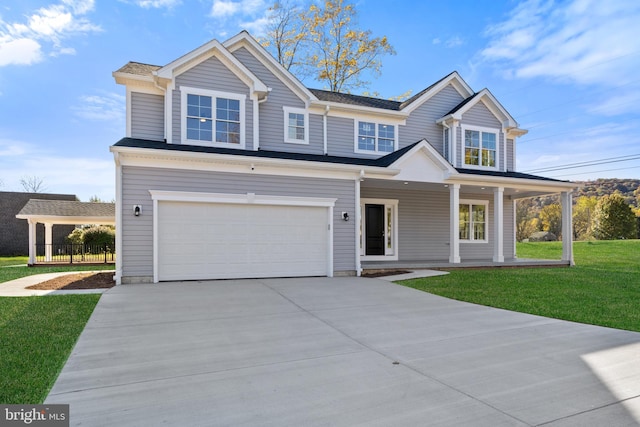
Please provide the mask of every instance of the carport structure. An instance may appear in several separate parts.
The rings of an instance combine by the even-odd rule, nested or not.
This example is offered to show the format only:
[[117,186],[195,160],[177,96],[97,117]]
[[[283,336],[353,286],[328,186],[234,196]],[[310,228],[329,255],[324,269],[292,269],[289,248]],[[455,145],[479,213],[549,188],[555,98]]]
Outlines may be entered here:
[[95,203],[72,201],[30,199],[15,217],[27,220],[29,225],[29,265],[34,265],[36,261],[36,225],[40,223],[44,224],[45,232],[45,262],[52,262],[52,230],[54,225],[77,225],[82,224],[115,225],[115,203]]

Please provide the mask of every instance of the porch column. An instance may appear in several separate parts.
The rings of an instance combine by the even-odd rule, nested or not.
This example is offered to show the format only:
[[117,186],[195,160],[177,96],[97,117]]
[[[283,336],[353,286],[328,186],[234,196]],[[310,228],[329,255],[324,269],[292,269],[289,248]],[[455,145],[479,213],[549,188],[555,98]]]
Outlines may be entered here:
[[45,223],[44,225],[45,229],[45,261],[47,262],[51,262],[52,260],[52,228],[53,224],[49,223]]
[[460,188],[460,184],[453,184],[449,186],[450,192],[450,250],[449,263],[460,263],[459,236],[459,210],[460,198],[459,194]]
[[34,265],[36,261],[36,252],[35,248],[36,236],[36,228],[37,222],[36,222],[28,218],[28,237],[29,261],[29,265]]
[[503,203],[504,189],[503,187],[498,187],[494,189],[494,250],[493,261],[502,263],[504,260],[504,207]]
[[569,261],[570,265],[575,265],[573,255],[573,238],[572,215],[572,192],[561,192],[562,225],[562,261]]

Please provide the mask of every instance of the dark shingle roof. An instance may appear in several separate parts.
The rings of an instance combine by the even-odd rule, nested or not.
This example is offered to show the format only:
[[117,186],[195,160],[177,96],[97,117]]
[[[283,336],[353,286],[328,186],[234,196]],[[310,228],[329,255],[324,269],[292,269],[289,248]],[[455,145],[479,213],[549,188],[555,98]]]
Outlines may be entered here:
[[402,109],[416,100],[438,84],[448,78],[453,74],[457,72],[455,71],[454,71],[443,77],[429,86],[408,99],[402,102],[400,106],[400,109]]
[[153,72],[163,67],[154,65],[135,62],[130,61],[122,67],[115,72],[124,73],[145,76],[151,76]]
[[91,203],[74,201],[54,200],[30,199],[20,211],[18,215],[66,216],[77,217],[111,217],[115,218],[115,203]]
[[[131,138],[123,138],[113,146],[120,147],[126,147],[165,150],[171,151],[205,153],[236,155],[245,157],[266,158],[293,160],[328,163],[387,168],[417,145],[420,141],[376,159],[369,159],[311,154],[283,152],[263,150],[254,151],[250,150],[197,146],[178,144],[168,144],[164,142]],[[567,182],[554,179],[516,172],[504,172],[457,168],[458,173],[491,176],[559,182]]]
[[479,93],[474,93],[474,94],[470,96],[462,101],[451,110],[444,115],[444,117],[449,116],[447,115],[453,114],[459,110],[465,105],[467,104],[475,98]]
[[397,101],[383,99],[351,94],[314,89],[308,89],[320,100],[330,102],[376,108],[399,111],[400,109],[401,102]]

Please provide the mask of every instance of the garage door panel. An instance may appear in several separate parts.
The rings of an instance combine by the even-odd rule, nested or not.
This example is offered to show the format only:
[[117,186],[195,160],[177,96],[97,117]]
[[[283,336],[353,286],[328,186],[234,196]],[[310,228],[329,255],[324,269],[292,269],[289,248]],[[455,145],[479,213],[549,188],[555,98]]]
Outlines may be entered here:
[[326,275],[328,260],[327,207],[310,207],[173,202],[159,201],[158,206],[158,270],[159,280],[188,280],[226,278],[272,277]]

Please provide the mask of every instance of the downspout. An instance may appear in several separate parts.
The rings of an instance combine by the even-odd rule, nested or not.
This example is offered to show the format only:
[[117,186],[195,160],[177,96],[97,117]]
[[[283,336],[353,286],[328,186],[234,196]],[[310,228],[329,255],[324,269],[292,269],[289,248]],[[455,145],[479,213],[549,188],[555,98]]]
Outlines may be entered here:
[[323,152],[326,156],[328,153],[328,127],[327,120],[328,122],[327,116],[329,112],[330,108],[328,105],[325,107],[325,111],[323,115]]
[[364,170],[361,170],[359,176],[355,180],[355,222],[354,226],[355,230],[355,236],[356,276],[360,277],[362,273],[361,258],[361,251],[360,247],[361,243],[360,227],[361,221],[361,183],[364,179],[365,174]]
[[114,278],[116,285],[122,285],[122,268],[123,250],[122,231],[123,227],[122,220],[122,166],[120,161],[118,152],[114,152],[114,158],[116,166],[116,200],[115,205],[116,227],[116,268]]
[[442,154],[445,154],[448,161],[451,163],[451,128],[445,121],[441,122],[441,123],[444,128],[443,131],[443,145],[445,139],[444,134],[445,136],[445,129],[448,130],[450,131],[447,134],[447,152]]
[[260,99],[252,93],[251,98],[253,101],[253,150],[257,152],[260,148],[260,142],[259,119],[259,105],[260,105],[268,100],[268,94],[271,92],[272,88],[267,88],[268,91],[264,98]]

